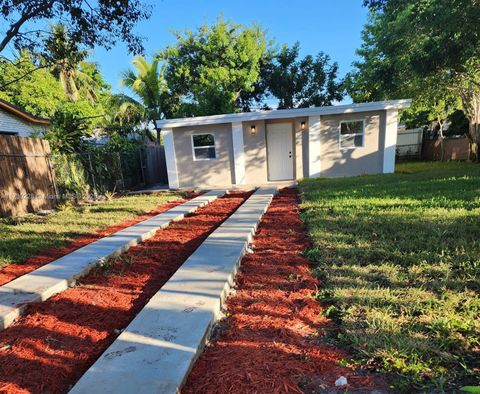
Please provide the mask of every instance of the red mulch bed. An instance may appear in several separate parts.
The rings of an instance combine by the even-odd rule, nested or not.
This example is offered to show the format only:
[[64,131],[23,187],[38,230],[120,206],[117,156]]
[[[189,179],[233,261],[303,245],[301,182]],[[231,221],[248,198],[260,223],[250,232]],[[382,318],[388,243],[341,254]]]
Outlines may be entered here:
[[26,314],[13,325],[0,333],[0,393],[61,393],[67,391],[94,362],[136,315],[148,301],[207,237],[215,229],[243,203],[250,193],[235,192],[218,199],[182,220],[174,223],[145,242],[132,248],[114,261],[112,265],[95,269],[76,286],[52,297],[47,301],[29,306]]
[[327,319],[321,316],[322,308],[311,296],[319,285],[310,273],[311,263],[299,254],[309,246],[309,241],[298,211],[298,192],[293,189],[284,189],[273,201],[262,221],[254,241],[254,253],[246,255],[242,261],[241,271],[237,277],[237,289],[235,295],[228,299],[226,305],[229,317],[219,325],[219,334],[207,347],[194,366],[182,393],[314,393],[335,391],[334,381],[341,376],[345,376],[350,384],[342,389],[366,391],[384,386],[377,378],[364,372],[338,366],[338,362],[349,354],[326,343],[322,337],[321,330],[331,324]]
[[35,255],[30,257],[23,262],[10,264],[0,269],[0,286],[5,284],[19,277],[35,270],[42,266],[51,262],[101,238],[108,236],[125,228],[147,219],[153,216],[166,211],[184,202],[193,196],[190,196],[186,199],[179,199],[175,201],[158,205],[155,209],[143,215],[137,216],[93,233],[76,239],[62,247],[53,247]]

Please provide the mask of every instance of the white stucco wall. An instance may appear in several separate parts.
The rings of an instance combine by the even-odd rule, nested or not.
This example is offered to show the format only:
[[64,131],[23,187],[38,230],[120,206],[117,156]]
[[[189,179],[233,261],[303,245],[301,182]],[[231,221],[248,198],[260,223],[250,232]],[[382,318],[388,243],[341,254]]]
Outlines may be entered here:
[[19,136],[25,137],[29,137],[45,130],[49,126],[38,125],[24,120],[15,115],[0,108],[0,133],[15,133]]

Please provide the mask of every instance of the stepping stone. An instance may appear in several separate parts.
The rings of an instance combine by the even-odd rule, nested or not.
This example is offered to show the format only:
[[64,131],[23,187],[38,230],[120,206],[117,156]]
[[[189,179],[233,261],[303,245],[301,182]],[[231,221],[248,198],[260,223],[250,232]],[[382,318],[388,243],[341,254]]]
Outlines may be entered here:
[[173,221],[182,220],[184,216],[213,201],[217,198],[225,194],[225,190],[213,190],[162,213],[117,232],[110,236],[100,239],[12,281],[0,287],[0,330],[5,329],[20,315],[28,303],[43,301],[71,286],[79,278],[87,274],[89,270],[101,261],[124,252],[133,246],[153,236],[158,230],[166,227]]
[[155,294],[129,325],[70,391],[71,394],[104,393],[177,393],[181,388],[196,358],[202,350],[210,331],[218,317],[225,294],[233,283],[233,277],[262,216],[266,211],[276,191],[276,188],[259,188],[243,205],[209,236],[162,288]]

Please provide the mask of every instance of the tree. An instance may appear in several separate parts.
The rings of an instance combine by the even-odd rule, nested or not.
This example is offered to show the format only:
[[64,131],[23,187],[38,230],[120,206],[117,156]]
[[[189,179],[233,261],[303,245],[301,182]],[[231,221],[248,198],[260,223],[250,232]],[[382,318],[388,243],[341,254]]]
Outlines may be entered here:
[[366,97],[377,97],[390,98],[395,94],[399,96],[407,93],[420,97],[426,81],[440,82],[437,88],[449,90],[461,99],[462,108],[469,121],[469,135],[475,159],[479,160],[480,134],[480,24],[480,7],[477,0],[366,0],[365,4],[371,9],[371,18],[364,31],[364,43],[359,51],[364,61],[357,63],[358,70],[350,79],[350,94]]
[[259,78],[253,85],[251,89],[241,91],[237,99],[235,106],[243,112],[248,112],[252,111],[253,107],[260,107],[265,110],[271,109],[265,102],[265,100],[268,96],[267,76],[270,71],[273,60],[277,53],[272,47],[273,42],[268,44],[266,50],[259,61]]
[[66,95],[71,100],[76,102],[79,98],[79,90],[81,90],[82,96],[92,102],[96,102],[98,98],[96,94],[98,90],[97,82],[86,73],[82,71],[81,65],[87,66],[85,61],[88,55],[88,51],[80,48],[77,42],[74,41],[67,31],[64,25],[58,24],[52,27],[52,32],[45,44],[46,52],[41,59],[51,65],[52,72],[59,80],[64,90]]
[[0,16],[7,27],[0,37],[0,54],[5,50],[8,44],[12,43],[15,48],[27,48],[33,52],[39,52],[42,46],[44,37],[49,31],[44,27],[54,21],[63,21],[69,28],[73,41],[83,44],[89,48],[99,45],[110,49],[119,39],[125,41],[129,50],[136,53],[142,51],[141,39],[133,33],[133,28],[137,22],[149,17],[151,12],[150,7],[143,4],[141,0],[97,1],[90,2],[83,0],[26,0],[22,1],[6,0],[0,0]]
[[337,81],[338,64],[335,62],[331,64],[329,56],[321,52],[315,57],[308,55],[302,59],[299,59],[299,54],[300,46],[298,42],[290,48],[285,44],[279,53],[275,56],[265,77],[267,87],[270,93],[279,100],[278,108],[303,108],[313,106],[318,106],[331,105],[333,101],[343,99],[343,91],[342,84]]
[[[47,68],[38,70],[33,58],[27,50],[21,52],[14,63],[3,61],[0,74],[0,86],[9,81],[19,80],[14,83],[9,83],[8,86],[0,91],[0,98],[4,99],[28,111],[37,116],[46,117],[52,117],[60,104],[67,100],[65,94],[58,81]],[[34,72],[30,71],[37,70]]]
[[[143,56],[138,56],[133,60],[134,70],[123,71],[121,83],[125,86],[133,91],[138,99],[125,95],[121,96],[117,96],[117,100],[121,105],[117,108],[124,114],[136,114],[140,108],[143,115],[143,121],[152,123],[157,132],[157,137],[160,142],[160,131],[156,125],[156,121],[167,117],[172,117],[175,110],[176,97],[171,94],[164,77],[164,66],[160,64],[160,60],[157,56],[150,64]],[[119,112],[118,116],[123,116]]]
[[431,97],[428,104],[429,104],[430,108],[428,120],[434,123],[438,130],[438,139],[440,140],[441,148],[441,161],[444,161],[445,157],[445,142],[446,134],[445,127],[450,118],[457,109],[459,104],[459,99],[448,90],[444,90],[442,94],[434,93]]
[[[162,55],[167,62],[166,73],[166,79],[171,90],[181,95],[182,106],[179,114],[185,116],[198,115],[208,115],[235,112],[239,110],[241,94],[252,93],[255,89],[255,85],[260,76],[260,61],[266,50],[265,34],[258,26],[246,27],[219,19],[213,26],[203,25],[195,32],[188,31],[176,34],[177,42],[165,50]],[[244,95],[244,101],[248,98]]]
[[44,136],[50,143],[53,151],[57,153],[71,153],[82,150],[83,138],[91,136],[92,130],[97,115],[88,116],[84,115],[87,111],[78,103],[65,102],[57,108],[52,118],[52,124],[50,128]]
[[136,134],[145,137],[150,137],[150,133],[148,129],[148,125],[145,125],[145,111],[143,105],[136,100],[127,95],[121,94],[112,94],[106,101],[106,108],[104,120],[102,126],[103,132],[111,137],[118,136],[125,139]]

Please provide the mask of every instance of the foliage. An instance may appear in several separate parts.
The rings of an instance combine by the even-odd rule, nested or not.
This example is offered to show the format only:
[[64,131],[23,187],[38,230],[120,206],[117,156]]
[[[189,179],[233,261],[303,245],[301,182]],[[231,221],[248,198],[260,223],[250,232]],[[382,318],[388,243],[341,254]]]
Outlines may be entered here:
[[116,136],[127,137],[136,134],[144,136],[149,134],[144,124],[145,122],[145,111],[143,106],[136,99],[124,94],[113,94],[108,96],[104,102],[105,112],[104,121],[102,125],[103,129],[103,133],[111,137]]
[[252,111],[253,107],[259,107],[265,110],[272,109],[266,104],[265,100],[269,95],[267,83],[268,76],[271,70],[271,65],[277,53],[276,49],[273,48],[273,41],[267,43],[266,50],[259,60],[259,79],[253,84],[252,89],[241,91],[238,97],[236,105],[242,112],[248,112]]
[[61,154],[56,154],[51,157],[55,173],[56,182],[60,199],[63,200],[69,200],[73,199],[77,201],[84,199],[90,192],[87,175],[84,170],[83,164],[78,158],[73,155]]
[[[117,134],[113,134],[108,140],[107,144],[103,145],[101,148],[109,152],[130,152],[138,150],[143,146],[142,142],[137,140],[133,139]],[[98,149],[96,148],[91,148],[92,149]]]
[[53,152],[71,153],[80,150],[84,142],[83,138],[91,135],[91,131],[94,123],[95,115],[89,115],[93,110],[86,101],[73,103],[67,102],[58,107],[53,116],[51,126],[45,137],[49,141]]
[[269,65],[268,70],[265,74],[265,83],[269,92],[279,100],[279,109],[331,105],[334,101],[343,99],[343,91],[342,84],[337,81],[338,63],[330,63],[330,57],[322,52],[315,57],[308,55],[302,59],[298,59],[300,47],[298,42],[290,48],[285,44]]
[[453,392],[463,385],[476,384],[478,380],[478,351],[480,347],[480,242],[477,235],[480,231],[479,165],[455,162],[445,163],[419,163],[399,164],[396,174],[335,179],[306,180],[300,184],[305,197],[302,207],[313,245],[306,255],[317,262],[323,285],[316,298],[336,308],[329,311],[340,324],[335,339],[350,347],[359,363],[398,375],[393,380],[397,390],[431,392]]
[[[0,67],[3,71],[0,75],[0,85],[6,86],[0,92],[0,97],[17,105],[38,116],[52,118],[52,126],[47,135],[55,152],[72,152],[80,149],[83,137],[89,136],[97,125],[104,112],[103,103],[108,95],[109,86],[104,82],[97,64],[84,61],[86,53],[78,49],[70,39],[62,25],[56,25],[53,29],[55,39],[49,42],[50,51],[47,55],[49,59],[35,57],[27,51],[22,51],[13,63],[5,60],[0,63]],[[48,67],[38,69],[38,65],[44,62],[57,65],[52,69]],[[62,58],[64,52],[69,58]]]
[[62,24],[57,24],[52,27],[50,36],[45,41],[46,52],[42,57],[42,61],[52,65],[52,71],[55,77],[57,77],[68,98],[73,101],[77,101],[80,96],[94,103],[98,101],[98,93],[101,87],[105,85],[99,73],[95,68],[95,63],[89,64],[85,61],[89,52],[81,48]]
[[427,90],[441,92],[445,90],[451,91],[461,99],[462,108],[470,122],[469,133],[475,153],[480,143],[480,29],[478,22],[480,15],[480,8],[477,0],[456,0],[452,1],[422,0],[366,0],[365,4],[371,8],[370,20],[363,32],[363,43],[358,53],[364,60],[356,63],[357,71],[349,76],[347,85],[350,96],[359,101],[407,96],[415,98],[424,98],[423,92]]
[[162,55],[167,63],[165,76],[171,91],[181,95],[182,105],[178,114],[183,116],[200,115],[207,115],[236,112],[241,94],[253,92],[260,75],[260,60],[266,51],[266,41],[264,32],[257,26],[247,27],[219,19],[216,24],[211,26],[203,25],[195,32],[187,30],[183,33],[176,33],[177,42],[166,49]]
[[451,70],[457,72],[464,72],[469,61],[478,57],[480,45],[480,28],[478,24],[480,17],[480,8],[477,0],[455,0],[451,1],[425,0],[365,0],[364,4],[370,7],[376,18],[380,18],[379,23],[389,23],[388,29],[383,29],[385,36],[381,37],[380,48],[387,48],[386,54],[395,53],[403,53],[404,61],[420,74],[427,76],[442,70]]
[[98,205],[92,205],[75,207],[45,216],[30,215],[20,218],[14,223],[0,220],[0,232],[2,236],[0,240],[0,266],[23,262],[26,258],[53,247],[62,247],[79,237],[86,236],[94,232],[115,224],[149,212],[158,205],[177,199],[180,194],[170,193],[161,193],[163,194],[131,196],[116,198],[111,201]]
[[150,17],[150,8],[143,4],[141,0],[117,1],[102,1],[88,2],[81,0],[36,0],[22,1],[0,0],[0,15],[6,27],[4,34],[0,37],[0,54],[10,42],[17,48],[27,48],[35,52],[41,52],[46,27],[52,22],[61,21],[69,27],[70,34],[75,42],[89,47],[102,46],[109,49],[120,39],[126,43],[129,50],[137,53],[142,51],[141,39],[132,32],[136,23]]
[[456,110],[450,115],[449,119],[451,123],[448,129],[447,134],[450,135],[464,135],[468,133],[468,119],[466,118],[464,113],[460,110]]
[[139,100],[125,95],[117,95],[116,98],[120,105],[116,114],[119,119],[123,119],[130,114],[137,114],[141,115],[141,121],[148,123],[152,123],[156,129],[156,121],[166,117],[172,117],[175,111],[176,105],[176,100],[169,90],[164,77],[164,66],[160,64],[160,60],[157,56],[150,64],[143,56],[137,56],[132,62],[136,70],[128,70],[123,73],[121,83],[132,91]]
[[[22,51],[14,63],[6,60],[0,60],[0,85],[9,84],[6,88],[0,90],[0,98],[4,99],[18,106],[35,115],[45,117],[51,117],[62,102],[66,101],[66,97],[57,80],[47,68],[37,70],[33,56],[27,51]],[[21,78],[16,83],[8,83],[18,78]],[[24,78],[19,77],[26,75]]]

